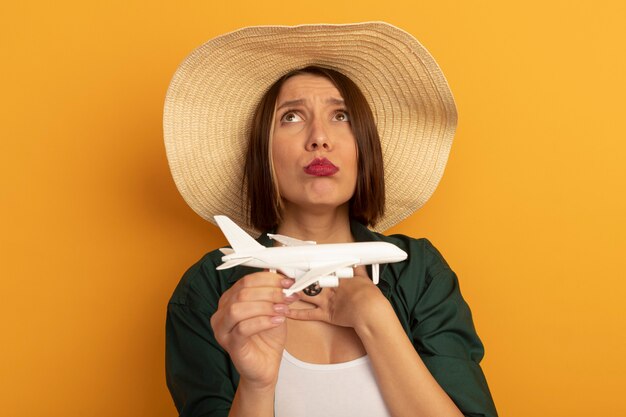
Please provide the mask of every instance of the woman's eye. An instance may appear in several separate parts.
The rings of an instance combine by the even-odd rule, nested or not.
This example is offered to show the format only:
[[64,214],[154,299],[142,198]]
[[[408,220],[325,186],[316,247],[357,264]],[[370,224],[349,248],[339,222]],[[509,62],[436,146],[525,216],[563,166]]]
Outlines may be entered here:
[[345,111],[339,111],[337,112],[336,112],[333,118],[333,120],[344,122],[349,121],[349,117],[347,112]]
[[281,121],[289,123],[298,122],[302,120],[296,113],[292,112],[287,112],[282,116]]

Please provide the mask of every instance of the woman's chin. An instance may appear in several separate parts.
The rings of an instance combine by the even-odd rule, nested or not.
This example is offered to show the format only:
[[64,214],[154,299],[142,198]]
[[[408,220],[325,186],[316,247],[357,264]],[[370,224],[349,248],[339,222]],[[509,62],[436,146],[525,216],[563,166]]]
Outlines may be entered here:
[[322,214],[336,210],[343,207],[347,207],[350,197],[346,198],[331,198],[327,195],[323,195],[319,196],[313,196],[303,199],[301,198],[296,201],[287,201],[284,207],[289,209]]

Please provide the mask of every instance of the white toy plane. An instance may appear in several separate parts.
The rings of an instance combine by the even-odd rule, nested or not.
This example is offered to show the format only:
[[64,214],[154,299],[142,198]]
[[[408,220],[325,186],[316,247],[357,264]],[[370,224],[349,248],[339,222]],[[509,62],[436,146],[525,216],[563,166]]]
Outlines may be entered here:
[[283,290],[287,296],[305,289],[306,295],[317,295],[325,287],[338,287],[340,278],[353,278],[353,267],[360,265],[372,265],[373,282],[378,285],[379,277],[379,264],[403,261],[407,258],[407,253],[389,242],[364,242],[317,245],[314,241],[304,241],[281,235],[269,234],[267,235],[285,246],[268,248],[260,244],[226,216],[214,216],[216,222],[233,248],[221,248],[223,263],[215,269],[220,270],[227,269],[240,265],[268,269],[274,272],[278,271],[284,275],[296,280],[293,287]]

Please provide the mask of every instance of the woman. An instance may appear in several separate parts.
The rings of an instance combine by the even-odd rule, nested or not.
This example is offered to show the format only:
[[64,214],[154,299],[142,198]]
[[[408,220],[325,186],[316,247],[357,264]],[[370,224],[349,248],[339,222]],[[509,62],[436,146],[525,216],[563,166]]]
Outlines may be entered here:
[[[457,115],[445,80],[431,57],[410,35],[384,23],[353,25],[247,28],[210,41],[185,60],[171,84],[166,103],[165,128],[168,156],[175,180],[185,199],[201,215],[227,214],[249,229],[275,232],[300,239],[326,243],[383,240],[394,243],[409,254],[407,261],[382,267],[380,286],[373,284],[365,267],[355,269],[355,277],[312,297],[301,293],[287,298],[282,291],[293,283],[279,274],[242,267],[216,272],[222,254],[212,251],[186,273],[168,304],[167,359],[168,385],[181,415],[280,416],[321,415],[411,416],[496,415],[479,363],[483,351],[453,272],[428,241],[401,236],[386,237],[368,230],[366,226],[386,229],[418,208],[431,194],[443,170]],[[247,198],[245,206],[233,193],[233,185],[243,177]],[[223,86],[227,80],[237,80],[239,86]],[[246,151],[243,165],[237,151]],[[271,245],[265,234],[258,241]]]

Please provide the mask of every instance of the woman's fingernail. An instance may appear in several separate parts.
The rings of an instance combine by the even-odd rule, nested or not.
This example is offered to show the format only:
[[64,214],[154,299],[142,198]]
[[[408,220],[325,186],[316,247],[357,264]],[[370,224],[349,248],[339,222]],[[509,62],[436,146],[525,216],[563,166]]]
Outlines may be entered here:
[[285,320],[285,316],[274,316],[270,318],[270,321],[275,324],[279,324],[284,322]]
[[274,311],[278,312],[279,313],[287,313],[289,310],[288,306],[287,306],[283,304],[275,304],[273,307]]
[[287,302],[292,302],[298,300],[298,298],[297,294],[293,293],[295,294],[288,295],[290,296],[285,296],[284,299]]
[[294,280],[290,279],[282,279],[281,282],[282,287],[287,288],[288,288],[293,284]]

